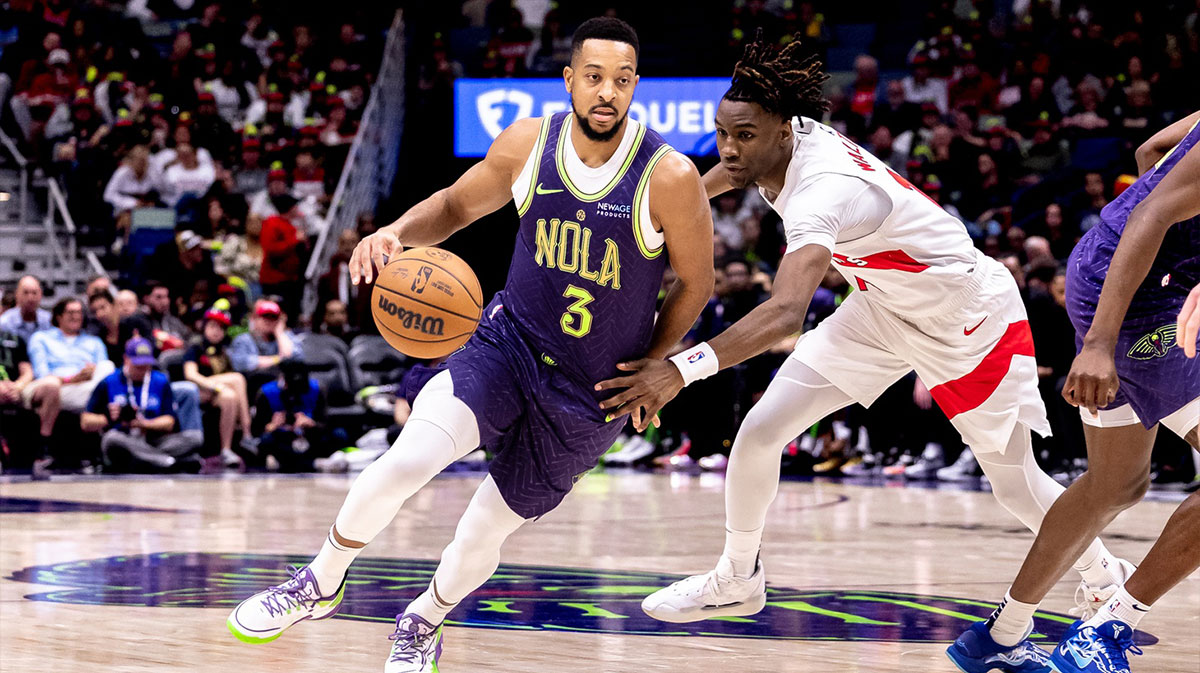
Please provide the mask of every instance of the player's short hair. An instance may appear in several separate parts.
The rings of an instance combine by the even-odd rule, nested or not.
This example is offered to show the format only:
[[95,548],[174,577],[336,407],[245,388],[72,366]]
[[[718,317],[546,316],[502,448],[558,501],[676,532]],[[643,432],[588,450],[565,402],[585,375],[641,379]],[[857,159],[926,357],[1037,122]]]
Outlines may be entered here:
[[610,17],[595,17],[584,22],[575,30],[572,40],[572,60],[576,57],[580,51],[584,42],[589,39],[611,40],[628,44],[634,48],[636,60],[640,55],[640,48],[637,34],[631,25],[621,19]]
[[746,45],[742,59],[736,64],[729,89],[724,95],[723,99],[758,103],[764,110],[787,120],[799,115],[819,119],[830,105],[822,93],[822,85],[830,76],[822,71],[823,63],[814,55],[805,56],[801,53],[799,35],[776,53],[771,44],[763,40],[761,28],[753,41]]

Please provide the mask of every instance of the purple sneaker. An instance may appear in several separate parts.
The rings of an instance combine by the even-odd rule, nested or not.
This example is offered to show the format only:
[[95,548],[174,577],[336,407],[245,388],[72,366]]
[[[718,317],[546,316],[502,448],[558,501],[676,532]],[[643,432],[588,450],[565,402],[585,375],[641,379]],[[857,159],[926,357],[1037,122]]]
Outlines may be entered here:
[[279,637],[284,630],[303,620],[328,618],[337,613],[345,592],[345,577],[335,593],[327,597],[320,596],[316,580],[308,566],[298,569],[289,565],[290,580],[255,594],[242,602],[232,611],[227,620],[227,627],[234,636],[243,642],[255,644],[269,642]]
[[396,630],[388,639],[394,642],[385,667],[385,673],[438,673],[438,661],[443,650],[442,624],[433,625],[417,614],[407,612],[398,616]]

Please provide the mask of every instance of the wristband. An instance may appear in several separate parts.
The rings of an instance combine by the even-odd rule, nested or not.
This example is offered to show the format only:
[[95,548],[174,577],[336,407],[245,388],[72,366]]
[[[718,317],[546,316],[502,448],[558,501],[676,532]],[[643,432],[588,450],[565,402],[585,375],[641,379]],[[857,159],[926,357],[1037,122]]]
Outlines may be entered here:
[[706,341],[698,345],[668,358],[679,370],[683,378],[685,387],[694,382],[716,374],[720,368],[716,354]]

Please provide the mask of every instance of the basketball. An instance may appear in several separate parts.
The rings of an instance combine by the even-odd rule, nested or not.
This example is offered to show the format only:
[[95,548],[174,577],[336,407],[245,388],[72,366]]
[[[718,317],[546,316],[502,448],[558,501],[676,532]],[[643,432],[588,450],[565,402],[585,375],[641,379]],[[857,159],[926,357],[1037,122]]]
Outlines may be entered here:
[[429,247],[419,247],[407,250],[389,261],[379,273],[372,294],[372,314],[381,334],[390,345],[403,354],[420,359],[435,359],[448,355],[466,342],[474,331],[482,315],[482,292],[476,275],[461,258],[445,250]]

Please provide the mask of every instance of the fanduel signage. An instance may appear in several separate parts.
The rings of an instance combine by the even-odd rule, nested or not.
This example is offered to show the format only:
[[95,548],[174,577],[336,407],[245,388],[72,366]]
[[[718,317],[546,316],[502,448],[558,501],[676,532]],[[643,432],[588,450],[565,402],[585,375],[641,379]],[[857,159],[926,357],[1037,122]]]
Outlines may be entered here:
[[[457,156],[483,156],[496,136],[519,118],[550,115],[569,109],[569,98],[562,79],[460,79],[455,82],[455,151]],[[659,133],[676,149],[692,155],[705,155],[715,153],[715,133],[714,120],[717,104],[729,85],[728,78],[653,78],[643,77],[637,86],[628,115]]]

